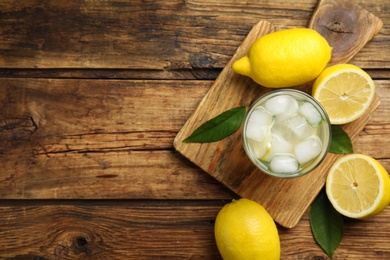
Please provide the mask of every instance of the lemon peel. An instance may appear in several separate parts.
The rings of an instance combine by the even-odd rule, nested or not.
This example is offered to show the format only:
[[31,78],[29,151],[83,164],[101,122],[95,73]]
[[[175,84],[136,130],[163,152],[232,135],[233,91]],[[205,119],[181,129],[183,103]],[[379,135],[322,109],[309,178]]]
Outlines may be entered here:
[[256,40],[251,46],[247,55],[234,62],[232,68],[235,72],[249,77],[259,84],[269,88],[276,88],[291,87],[303,84],[314,80],[322,71],[325,68],[331,57],[332,50],[325,38],[321,36],[318,32],[312,29],[304,28],[293,28],[270,33],[263,36]]
[[280,259],[280,242],[277,228],[272,218],[266,210],[261,205],[254,201],[243,198],[234,201],[226,205],[221,209],[216,218],[214,230],[215,238],[219,251],[224,260],[231,260],[235,259],[246,260],[260,259],[267,260],[276,260]]

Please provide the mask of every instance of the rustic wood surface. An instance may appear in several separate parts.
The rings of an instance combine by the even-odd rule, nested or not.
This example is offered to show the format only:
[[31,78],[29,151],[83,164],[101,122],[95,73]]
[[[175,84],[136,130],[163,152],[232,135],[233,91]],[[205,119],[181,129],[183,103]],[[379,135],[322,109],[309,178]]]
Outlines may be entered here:
[[[237,195],[173,150],[173,140],[250,30],[260,20],[266,20],[283,28],[307,27],[318,0],[274,1],[178,1],[26,1],[0,1],[0,235],[0,258],[19,259],[220,259],[213,237],[213,222],[219,209]],[[381,104],[354,143],[354,150],[375,157],[390,171],[390,1],[355,0],[357,4],[383,20],[382,30],[350,61],[366,70],[374,79]],[[368,221],[346,220],[343,240],[332,259],[390,259],[390,207],[381,214]],[[327,259],[326,255],[312,238],[307,211],[296,227],[288,229],[279,226],[283,259]]]

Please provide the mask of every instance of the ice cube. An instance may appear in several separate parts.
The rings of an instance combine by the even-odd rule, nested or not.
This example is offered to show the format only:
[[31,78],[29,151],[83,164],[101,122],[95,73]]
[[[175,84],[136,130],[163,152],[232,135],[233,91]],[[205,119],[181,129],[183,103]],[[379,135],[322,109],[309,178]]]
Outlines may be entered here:
[[304,103],[300,105],[298,110],[301,115],[304,116],[309,123],[314,126],[319,124],[321,121],[322,120],[321,115],[317,109],[311,103],[305,102]]
[[293,173],[298,171],[299,167],[298,161],[297,160],[294,156],[290,155],[277,155],[272,158],[272,159],[270,163],[270,167],[271,171],[278,173]]
[[262,107],[259,107],[254,110],[250,116],[246,129],[246,136],[258,142],[262,142],[265,139],[269,132],[270,128],[272,124],[272,115]]
[[270,150],[264,160],[269,161],[273,158],[272,157],[276,155],[276,154],[291,153],[293,152],[293,148],[292,144],[287,141],[281,136],[277,134],[273,133],[271,134],[272,138],[272,139],[270,143]]
[[285,114],[291,115],[296,113],[298,108],[298,103],[294,98],[287,95],[280,95],[271,98],[265,102],[265,108],[273,115],[282,115],[280,114],[287,115]]
[[307,138],[313,134],[315,130],[315,128],[308,123],[305,118],[299,115],[297,115],[277,123],[275,125],[272,130],[273,132],[278,134],[291,143],[294,143],[299,142]]
[[318,136],[312,136],[296,145],[294,149],[294,152],[298,162],[302,164],[307,162],[313,159],[318,156],[321,152],[322,148],[322,143]]

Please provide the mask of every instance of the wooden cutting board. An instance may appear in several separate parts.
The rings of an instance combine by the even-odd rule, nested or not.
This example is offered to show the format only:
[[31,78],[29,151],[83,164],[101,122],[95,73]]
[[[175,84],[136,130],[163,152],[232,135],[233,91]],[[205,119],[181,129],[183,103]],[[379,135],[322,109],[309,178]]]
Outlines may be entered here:
[[[324,185],[328,169],[340,155],[329,153],[321,165],[313,172],[303,177],[292,179],[284,179],[272,177],[258,170],[247,157],[242,146],[241,135],[241,129],[234,134],[218,142],[200,144],[196,143],[183,143],[182,141],[204,122],[231,108],[243,105],[248,105],[262,95],[272,90],[260,86],[253,82],[250,78],[236,74],[231,68],[232,63],[246,54],[252,43],[258,38],[268,33],[278,30],[276,26],[266,21],[261,21],[254,26],[201,102],[177,135],[174,141],[175,149],[198,166],[239,195],[256,201],[264,206],[278,224],[288,228],[294,227],[315,198]],[[308,26],[318,31],[329,41],[333,49],[331,63],[347,62],[373,37],[378,33],[382,25],[381,20],[365,10],[347,1],[320,1]],[[376,95],[374,101],[367,113],[357,120],[342,127],[354,141],[363,129],[373,112],[379,106],[380,100]],[[310,93],[311,85],[307,84],[296,88]],[[346,40],[345,36],[352,37],[354,41]],[[350,20],[343,18],[347,13]]]

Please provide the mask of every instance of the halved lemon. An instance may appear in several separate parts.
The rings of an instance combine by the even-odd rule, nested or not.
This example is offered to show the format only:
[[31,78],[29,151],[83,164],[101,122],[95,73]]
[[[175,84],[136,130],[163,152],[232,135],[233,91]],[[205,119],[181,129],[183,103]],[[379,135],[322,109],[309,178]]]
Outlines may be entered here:
[[374,99],[375,87],[373,80],[367,73],[357,66],[350,64],[338,64],[329,67],[324,70],[315,81],[313,85],[312,96],[319,101],[326,111],[329,117],[331,124],[345,124],[353,121],[363,115],[368,109]]
[[349,154],[338,159],[330,169],[326,182],[326,193],[331,203],[336,210],[343,215],[351,218],[366,219],[373,217],[383,211],[390,204],[390,178],[385,168],[376,160],[369,156],[361,154]]

